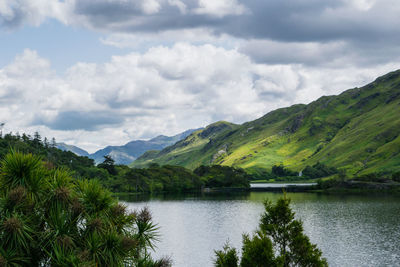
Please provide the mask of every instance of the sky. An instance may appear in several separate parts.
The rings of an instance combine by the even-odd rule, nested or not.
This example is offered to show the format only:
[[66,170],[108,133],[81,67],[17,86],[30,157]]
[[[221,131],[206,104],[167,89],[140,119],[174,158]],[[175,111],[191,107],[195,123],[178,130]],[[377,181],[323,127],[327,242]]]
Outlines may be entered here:
[[199,128],[220,120],[241,123],[255,119],[275,109],[299,103],[309,103],[324,95],[337,94],[347,89],[363,86],[381,75],[400,68],[400,1],[394,0],[155,0],[0,0],[0,122],[6,123],[1,131],[33,134],[36,130],[43,136],[78,146],[91,152],[109,145],[122,145],[132,140],[153,138],[158,135],[173,135],[191,128]]

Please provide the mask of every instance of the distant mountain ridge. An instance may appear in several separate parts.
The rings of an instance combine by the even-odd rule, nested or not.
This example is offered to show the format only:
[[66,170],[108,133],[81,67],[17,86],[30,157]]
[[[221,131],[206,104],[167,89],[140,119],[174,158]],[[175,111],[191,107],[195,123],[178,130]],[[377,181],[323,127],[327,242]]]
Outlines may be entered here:
[[57,143],[56,146],[59,149],[65,151],[70,151],[79,156],[85,156],[89,157],[89,153],[85,150],[73,145],[69,145],[65,143]]
[[83,156],[87,156],[95,160],[96,164],[103,162],[104,156],[109,155],[113,158],[116,164],[124,164],[126,165],[130,163],[147,151],[150,150],[160,150],[168,146],[172,145],[181,140],[185,138],[193,132],[200,129],[190,129],[176,135],[170,136],[160,135],[156,137],[149,140],[135,140],[121,146],[108,146],[95,152],[95,153],[90,154],[84,150],[72,145],[68,145],[64,143],[58,143],[57,145],[58,149],[70,151],[78,155]]
[[219,122],[208,126],[204,129],[195,132],[173,145],[158,151],[148,151],[132,163],[130,167],[144,167],[152,163],[178,165],[193,169],[202,164],[206,165],[217,164],[244,168],[251,173],[261,173],[276,164],[283,164],[293,170],[300,171],[306,166],[320,162],[346,171],[348,175],[359,175],[375,172],[383,172],[400,171],[400,69],[378,78],[373,82],[361,88],[356,88],[345,91],[339,95],[331,96],[324,96],[307,105],[299,104],[275,110],[258,119],[239,125],[235,125],[224,122]]

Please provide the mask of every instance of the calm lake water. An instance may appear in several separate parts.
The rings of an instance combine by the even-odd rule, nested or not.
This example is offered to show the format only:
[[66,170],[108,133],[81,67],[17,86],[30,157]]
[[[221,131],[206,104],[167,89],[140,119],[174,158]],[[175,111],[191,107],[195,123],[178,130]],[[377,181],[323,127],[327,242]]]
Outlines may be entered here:
[[[400,266],[400,197],[384,195],[333,195],[310,193],[287,193],[288,197],[292,200],[292,208],[296,213],[296,217],[303,221],[306,234],[310,237],[311,241],[319,246],[331,266]],[[137,209],[147,205],[152,212],[154,219],[160,226],[161,240],[157,245],[156,257],[167,255],[172,257],[175,266],[190,267],[200,267],[213,266],[214,249],[221,249],[227,240],[240,251],[241,245],[242,233],[251,233],[257,228],[260,216],[263,211],[263,201],[267,198],[274,201],[282,195],[280,193],[264,192],[250,192],[252,193],[174,196],[156,197],[151,198],[135,197],[125,198],[126,203],[130,209]]]
[[251,188],[279,188],[296,187],[307,187],[315,185],[317,185],[317,183],[252,183],[254,184],[250,184]]

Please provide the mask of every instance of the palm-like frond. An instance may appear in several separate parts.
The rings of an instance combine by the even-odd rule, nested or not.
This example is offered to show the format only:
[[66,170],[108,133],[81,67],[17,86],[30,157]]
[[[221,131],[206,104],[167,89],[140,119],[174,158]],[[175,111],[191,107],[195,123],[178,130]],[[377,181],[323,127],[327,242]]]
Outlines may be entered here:
[[92,233],[85,238],[85,242],[84,246],[86,249],[85,253],[86,255],[85,256],[87,259],[96,263],[101,262],[102,256],[102,241],[100,235],[97,233]]
[[105,190],[97,180],[84,180],[78,182],[78,187],[81,199],[87,213],[93,215],[91,214],[96,214],[104,212],[108,210],[115,201],[112,197],[110,192],[107,190]]
[[80,261],[78,257],[75,253],[74,251],[66,249],[62,246],[58,245],[55,245],[52,249],[52,250],[48,252],[49,259],[49,263],[48,265],[55,267],[76,267],[81,266]]
[[172,262],[170,258],[163,258],[158,260],[154,260],[150,257],[149,256],[138,260],[136,264],[137,267],[168,267],[172,266]]
[[137,226],[136,239],[138,240],[139,246],[142,249],[146,252],[148,247],[154,250],[155,246],[155,242],[159,240],[159,234],[158,232],[159,228],[157,225],[152,222],[151,214],[147,207],[144,207],[139,213],[136,219],[136,228]]
[[1,220],[0,229],[2,245],[5,248],[14,249],[20,252],[29,253],[31,247],[34,240],[34,232],[27,222],[27,218],[22,215],[17,213],[11,214],[6,214],[2,221]]
[[[152,222],[151,214],[147,208],[135,213],[127,213],[127,208],[112,198],[111,193],[103,188],[97,180],[73,180],[70,173],[65,169],[48,170],[43,167],[43,163],[40,157],[11,151],[1,162],[0,173],[0,266],[131,266],[167,266],[164,261],[152,261],[147,249],[154,249],[154,244],[158,237],[158,226]],[[139,265],[148,263],[153,265]]]
[[12,249],[8,248],[4,249],[0,247],[0,266],[9,267],[17,267],[21,266],[26,265],[29,263],[29,258],[19,255],[16,249]]
[[136,215],[132,213],[128,214],[127,213],[127,207],[121,203],[117,203],[112,206],[109,211],[107,217],[110,218],[110,222],[112,226],[118,233],[123,234],[128,234],[133,230],[132,226],[134,225],[136,219]]
[[3,189],[9,190],[18,186],[22,186],[27,188],[29,192],[36,196],[40,193],[41,188],[44,181],[43,177],[45,174],[41,159],[40,157],[29,154],[24,154],[11,150],[11,153],[7,154],[1,163],[1,172]]
[[128,254],[126,250],[125,251],[122,245],[122,237],[112,230],[102,235],[102,265],[107,266],[122,266],[124,259]]
[[63,209],[61,205],[57,206],[53,206],[48,215],[46,228],[42,236],[41,242],[41,246],[49,251],[49,247],[54,246],[60,246],[64,248],[74,248],[77,239],[79,239],[79,231],[77,222],[71,217],[71,213]]

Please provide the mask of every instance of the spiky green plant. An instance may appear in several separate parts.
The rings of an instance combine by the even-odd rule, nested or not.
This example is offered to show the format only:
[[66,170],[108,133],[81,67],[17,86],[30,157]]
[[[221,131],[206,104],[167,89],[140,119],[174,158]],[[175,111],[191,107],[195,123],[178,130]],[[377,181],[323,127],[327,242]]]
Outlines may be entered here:
[[151,215],[147,208],[137,212],[128,213],[127,208],[112,197],[110,192],[106,191],[96,180],[74,180],[66,169],[46,169],[41,158],[30,154],[23,154],[12,150],[1,162],[0,173],[0,266],[143,266],[144,262],[154,264],[149,266],[170,266],[170,261],[163,259],[159,261],[152,261],[148,250],[153,248],[158,235],[156,225],[152,222]]

